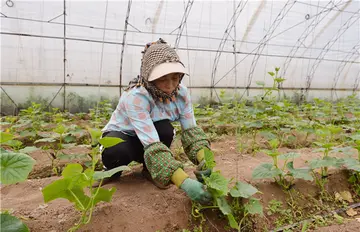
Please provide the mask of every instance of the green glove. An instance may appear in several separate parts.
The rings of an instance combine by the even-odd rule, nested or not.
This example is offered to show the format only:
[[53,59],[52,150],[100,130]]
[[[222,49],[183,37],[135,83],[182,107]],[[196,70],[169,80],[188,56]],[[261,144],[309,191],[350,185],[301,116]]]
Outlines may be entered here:
[[194,180],[190,178],[186,178],[182,184],[181,184],[180,188],[185,191],[188,196],[191,200],[196,201],[202,204],[207,204],[211,203],[212,197],[210,193],[204,189],[204,185],[196,180]]
[[197,159],[199,163],[196,170],[195,169],[194,173],[199,182],[204,183],[203,176],[204,175],[206,177],[210,177],[212,170],[210,169],[205,168],[204,151],[204,149],[202,149],[197,152]]
[[210,169],[204,169],[205,161],[206,160],[201,161],[199,165],[198,164],[196,171],[195,169],[194,173],[199,182],[204,183],[203,174],[206,177],[210,177],[210,176],[212,172],[212,170]]

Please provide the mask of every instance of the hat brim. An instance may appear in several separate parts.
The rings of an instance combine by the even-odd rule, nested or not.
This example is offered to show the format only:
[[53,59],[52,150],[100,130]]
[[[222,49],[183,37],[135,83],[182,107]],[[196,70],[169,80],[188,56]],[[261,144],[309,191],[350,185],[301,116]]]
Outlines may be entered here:
[[149,76],[148,81],[150,82],[155,80],[161,78],[161,77],[171,73],[178,73],[187,74],[185,67],[180,63],[178,62],[165,62],[167,63],[162,63],[154,67],[152,71]]

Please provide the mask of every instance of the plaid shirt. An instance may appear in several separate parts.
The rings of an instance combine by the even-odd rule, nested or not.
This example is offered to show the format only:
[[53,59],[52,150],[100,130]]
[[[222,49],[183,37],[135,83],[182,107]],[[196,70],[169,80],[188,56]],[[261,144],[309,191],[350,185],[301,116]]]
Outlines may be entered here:
[[196,127],[196,122],[188,89],[184,85],[180,84],[180,88],[179,93],[174,102],[167,103],[156,102],[144,87],[133,88],[123,93],[115,110],[112,115],[110,120],[107,125],[103,128],[102,132],[113,131],[121,131],[126,134],[133,136],[137,135],[144,147],[156,142],[160,142],[158,134],[154,126],[153,122],[168,119],[171,121],[179,121],[183,130],[184,130]]

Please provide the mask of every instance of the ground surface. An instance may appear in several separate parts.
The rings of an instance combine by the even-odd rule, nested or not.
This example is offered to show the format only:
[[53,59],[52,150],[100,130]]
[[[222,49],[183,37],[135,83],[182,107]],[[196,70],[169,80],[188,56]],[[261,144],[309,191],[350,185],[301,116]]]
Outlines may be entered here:
[[[109,232],[128,231],[149,232],[162,231],[166,232],[181,231],[185,228],[191,228],[190,218],[191,203],[184,193],[174,186],[165,190],[159,190],[147,180],[141,176],[141,164],[132,168],[132,170],[124,174],[120,181],[104,187],[109,188],[114,187],[118,188],[111,203],[100,203],[94,212],[92,221],[79,231],[98,231]],[[16,216],[21,217],[31,230],[35,232],[56,232],[65,231],[73,225],[79,216],[72,205],[65,200],[56,200],[44,205],[41,189],[59,177],[45,177],[50,165],[48,157],[37,152],[31,154],[37,162],[31,177],[41,177],[41,179],[31,179],[19,184],[1,187],[1,209],[11,209]],[[228,178],[232,177],[244,181],[249,181],[263,192],[261,197],[263,205],[266,206],[270,200],[275,198],[284,202],[285,195],[278,186],[268,181],[251,181],[251,172],[259,163],[272,161],[269,157],[260,153],[255,156],[239,154],[236,149],[236,141],[231,137],[225,137],[220,141],[212,143],[212,147],[216,154],[217,169],[221,170],[222,174]],[[329,231],[360,231],[360,223],[356,216],[340,225],[333,225],[315,229],[322,232]],[[350,190],[344,172],[338,172],[330,176],[329,192]],[[321,155],[312,152],[310,148],[295,150],[302,155],[296,163],[299,167],[304,164],[306,160]],[[317,189],[308,182],[302,181],[297,183],[295,187],[303,193],[311,194]],[[224,227],[208,218],[208,231],[225,231]],[[263,231],[264,225],[255,223],[253,231]],[[187,166],[186,171],[192,175],[193,166]],[[271,226],[271,217],[267,223]],[[282,149],[286,151],[290,149]]]

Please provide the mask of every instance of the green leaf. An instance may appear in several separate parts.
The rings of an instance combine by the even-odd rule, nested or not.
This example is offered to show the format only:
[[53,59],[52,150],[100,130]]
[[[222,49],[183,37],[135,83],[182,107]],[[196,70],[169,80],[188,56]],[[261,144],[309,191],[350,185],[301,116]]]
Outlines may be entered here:
[[275,73],[273,72],[268,72],[269,75],[274,76],[275,76]]
[[246,211],[247,210],[250,214],[254,215],[256,214],[263,215],[263,208],[259,200],[254,198],[249,199],[249,202],[244,205]]
[[234,197],[239,197],[248,198],[258,192],[258,190],[250,184],[242,182],[236,182],[236,184],[230,191],[231,196]]
[[132,170],[127,166],[121,166],[117,167],[113,169],[106,171],[96,171],[93,176],[94,180],[98,180],[103,179],[109,177],[110,177],[116,173],[121,171],[125,171]]
[[60,124],[54,129],[54,133],[55,132],[59,134],[63,134],[66,130],[66,128],[61,124]]
[[289,153],[283,154],[278,156],[278,159],[284,160],[293,159],[300,157],[300,154],[298,153],[291,152]]
[[287,165],[286,165],[289,171],[292,175],[295,178],[307,180],[312,181],[313,179],[312,175],[310,173],[311,169],[308,168],[296,169],[293,167],[293,161],[289,162],[288,161]]
[[260,121],[254,121],[256,122],[252,122],[248,123],[250,122],[245,122],[245,126],[249,128],[255,128],[259,129],[263,127],[263,123]]
[[351,155],[353,154],[352,149],[352,147],[348,146],[349,147],[344,147],[336,148],[330,151],[330,153],[343,153],[347,155]]
[[102,201],[106,202],[110,202],[114,193],[116,190],[116,188],[112,187],[114,188],[109,189],[99,188],[99,189],[97,188],[93,190],[93,193],[97,192],[98,189],[98,193],[95,197],[94,200],[94,204],[95,206],[98,202]]
[[2,184],[12,184],[26,180],[33,167],[35,160],[29,156],[25,154],[21,153],[16,153],[11,152],[7,153],[1,153],[0,156],[1,169],[0,174],[1,172],[0,180]]
[[101,130],[97,129],[92,129],[90,128],[88,129],[91,136],[91,145],[97,145],[98,141],[100,138],[102,134]]
[[276,67],[275,70],[277,72],[281,69],[278,67]]
[[274,149],[277,148],[278,148],[278,147],[280,143],[278,139],[273,139],[269,141],[270,146]]
[[69,143],[74,142],[76,141],[76,137],[71,135],[66,135],[68,136],[65,136],[63,140],[64,140],[65,143]]
[[271,157],[275,157],[279,155],[280,153],[275,149],[276,150],[271,150],[265,149],[267,150],[260,150],[269,156]]
[[360,134],[355,134],[349,137],[351,138],[351,139],[356,141],[359,140],[360,140]]
[[0,148],[0,154],[3,153],[10,153],[13,151],[9,151],[1,147]]
[[12,139],[13,139],[14,136],[11,134],[10,133],[0,132],[0,143],[2,144]]
[[313,169],[324,167],[332,167],[330,166],[336,167],[340,167],[341,165],[340,160],[338,158],[332,157],[325,157],[322,159],[314,159],[310,161],[310,168]]
[[83,171],[83,167],[79,164],[77,163],[73,163],[75,164],[68,164],[64,169],[62,172],[62,176],[65,178],[72,178],[76,176],[81,175],[82,171]]
[[29,232],[29,230],[27,226],[19,219],[14,216],[11,215],[6,213],[1,213],[0,216],[0,231],[3,232]]
[[30,153],[34,151],[41,150],[39,148],[32,146],[28,146],[24,148],[19,150],[19,152],[24,153]]
[[20,147],[23,143],[21,141],[15,140],[8,140],[8,141],[3,144],[5,144],[11,146],[13,148]]
[[53,138],[44,138],[37,140],[33,143],[35,144],[43,142],[49,142],[50,143],[55,142],[57,141]]
[[228,188],[229,180],[222,176],[219,171],[215,172],[212,172],[210,176],[211,177],[206,178],[205,176],[205,181],[208,188],[211,188],[217,190],[220,195],[227,195],[228,191],[229,191]]
[[213,169],[216,165],[216,163],[214,159],[214,155],[212,151],[207,148],[204,148],[204,156],[205,164],[206,168]]
[[229,214],[227,215],[230,227],[234,229],[238,229],[239,226],[234,217],[233,214]]
[[76,208],[79,209],[84,209],[87,205],[90,199],[89,197],[85,195],[83,189],[78,186],[71,186],[72,184],[72,180],[67,178],[63,178],[65,179],[60,179],[53,182],[42,189],[43,196],[44,198],[44,202],[47,203],[51,201],[59,198],[63,198],[68,200],[71,202],[75,203]]
[[64,179],[69,179],[72,181],[70,182],[68,187],[71,188],[74,186],[80,187],[82,188],[87,186],[91,184],[90,183],[91,173],[93,173],[93,171],[89,169],[83,173],[83,168],[80,164],[76,163],[72,163],[74,164],[69,164],[66,166],[62,172],[62,177],[63,175]]
[[275,167],[273,164],[269,163],[264,163],[255,168],[252,174],[252,177],[255,179],[272,178],[273,178],[279,175],[282,175],[283,173],[279,168],[275,168]]
[[350,158],[343,158],[343,164],[347,169],[354,170],[360,172],[360,164],[359,160],[349,157]]
[[275,134],[269,131],[262,131],[259,133],[267,139],[270,140],[276,139],[277,137]]
[[285,81],[287,79],[281,78],[275,78],[274,81],[278,83],[281,83]]
[[227,215],[232,213],[232,212],[231,208],[226,199],[223,195],[222,197],[220,197],[216,198],[217,203],[219,207],[219,208],[224,215]]
[[26,131],[21,131],[20,134],[20,136],[27,137],[35,137],[36,136],[36,132],[34,131],[24,130]]
[[125,141],[120,138],[114,137],[106,137],[99,139],[99,143],[105,147],[103,148],[108,148],[116,145],[122,142],[123,142]]
[[265,82],[261,81],[256,81],[256,84],[260,86],[265,86]]

